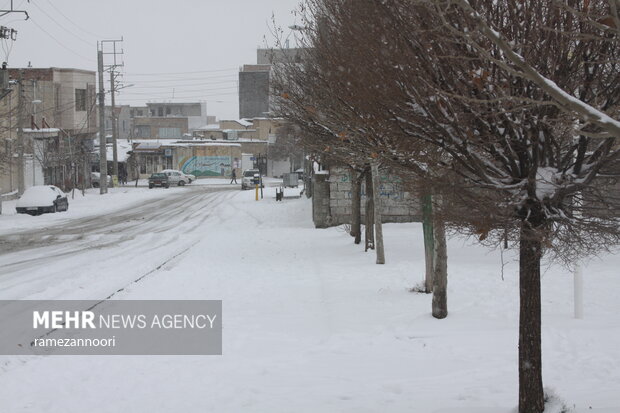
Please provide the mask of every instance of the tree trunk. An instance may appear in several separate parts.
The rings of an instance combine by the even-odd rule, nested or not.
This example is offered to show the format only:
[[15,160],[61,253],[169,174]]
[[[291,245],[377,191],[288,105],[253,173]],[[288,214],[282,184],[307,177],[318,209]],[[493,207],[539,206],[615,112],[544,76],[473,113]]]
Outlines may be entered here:
[[[432,314],[434,318],[441,319],[446,318],[448,314],[447,299],[447,248],[444,222],[439,218],[433,219],[434,241],[434,253],[433,262],[434,266],[433,277],[433,283]],[[440,197],[435,197],[437,203]],[[435,207],[435,212],[439,209]]]
[[307,160],[306,161],[304,171],[305,189],[305,193],[307,198],[311,198],[313,194],[312,181],[312,175],[314,174],[313,169],[313,161]]
[[372,171],[368,169],[365,178],[366,201],[365,214],[365,251],[375,248],[374,235],[374,205],[373,200],[374,196],[373,192],[372,175]]
[[361,186],[364,172],[358,175],[353,169],[351,172],[352,177],[351,180],[352,201],[351,224],[351,234],[355,239],[355,244],[360,244],[361,240]]
[[421,199],[423,218],[423,232],[425,256],[425,291],[427,294],[432,292],[433,286],[433,278],[434,266],[433,262],[434,252],[434,239],[432,217],[432,199],[431,195],[423,195]]
[[519,413],[542,413],[544,409],[544,395],[542,381],[541,341],[541,303],[540,280],[540,264],[542,252],[540,239],[530,227],[528,222],[523,222],[520,237],[520,257],[519,261],[520,283],[520,308],[519,331]]
[[372,168],[373,194],[374,214],[374,219],[376,238],[376,264],[385,264],[385,258],[383,238],[382,227],[381,204],[380,200],[379,177],[378,164],[373,161]]

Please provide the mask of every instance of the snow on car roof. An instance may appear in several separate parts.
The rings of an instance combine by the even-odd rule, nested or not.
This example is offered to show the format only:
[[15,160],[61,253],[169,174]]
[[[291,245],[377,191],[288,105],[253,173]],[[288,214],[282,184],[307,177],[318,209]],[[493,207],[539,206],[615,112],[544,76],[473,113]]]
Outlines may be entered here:
[[64,196],[64,194],[60,189],[54,186],[47,185],[45,186],[34,186],[27,189],[17,202],[17,207],[40,206],[47,206],[51,205],[58,195]]

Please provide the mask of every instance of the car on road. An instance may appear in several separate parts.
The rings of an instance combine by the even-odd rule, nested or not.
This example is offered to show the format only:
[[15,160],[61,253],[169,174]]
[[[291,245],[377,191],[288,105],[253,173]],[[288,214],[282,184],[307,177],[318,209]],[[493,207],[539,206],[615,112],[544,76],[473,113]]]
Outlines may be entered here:
[[67,211],[69,205],[67,196],[62,190],[55,186],[51,185],[44,185],[40,186],[33,186],[25,190],[23,194],[18,200],[16,204],[16,211],[18,214],[22,213],[32,215],[39,215],[43,213],[50,213],[62,211]]
[[[99,172],[91,172],[91,183],[93,188],[99,188],[101,176]],[[112,186],[112,177],[109,175],[107,175],[107,186],[110,187]]]
[[257,183],[261,182],[261,187],[264,187],[264,184],[261,179],[260,172],[258,169],[249,169],[244,171],[243,172],[242,176],[241,189],[243,190],[253,188],[255,187]]
[[188,175],[179,170],[162,170],[161,173],[167,174],[170,185],[175,185],[182,186],[189,183],[196,179],[194,175]]
[[155,173],[150,176],[148,181],[149,183],[149,189],[151,189],[157,186],[165,188],[169,188],[170,184],[168,175],[164,173]]

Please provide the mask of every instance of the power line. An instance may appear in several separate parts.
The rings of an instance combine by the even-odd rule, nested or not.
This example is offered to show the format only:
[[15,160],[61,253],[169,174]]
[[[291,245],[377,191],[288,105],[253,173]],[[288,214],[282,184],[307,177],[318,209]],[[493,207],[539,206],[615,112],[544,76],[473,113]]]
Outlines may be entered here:
[[87,60],[91,62],[95,62],[93,59],[86,57],[83,55],[68,47],[61,42],[53,36],[42,27],[31,17],[29,20],[30,21],[38,28],[46,34],[59,45],[68,51],[81,58]]
[[78,29],[84,33],[89,35],[97,39],[107,36],[103,36],[95,34],[84,29],[68,17],[59,9],[55,6],[51,0],[48,0],[48,2],[52,8],[68,21],[70,23]]
[[128,73],[129,75],[148,76],[174,75],[196,74],[201,73],[209,73],[222,72],[227,71],[238,70],[237,66],[232,68],[221,69],[209,70],[198,71],[180,72],[162,72],[156,73],[158,72],[144,73]]
[[91,47],[95,44],[93,43],[95,42],[91,43],[85,40],[68,29],[63,25],[61,24],[53,17],[40,7],[33,1],[33,5],[60,27],[66,32],[80,41],[86,44],[90,47]]
[[235,77],[235,78],[239,75],[236,73],[224,74],[212,76],[186,77],[187,76],[177,77],[171,77],[161,76],[157,79],[144,79],[130,74],[124,73],[131,79],[145,83],[151,83],[172,82],[195,81],[207,80],[216,79],[222,79]]
[[238,95],[238,92],[230,93],[207,94],[203,94],[192,96],[187,96],[175,97],[173,98],[169,96],[155,96],[153,95],[148,98],[123,98],[118,100],[127,101],[140,101],[144,102],[150,100],[176,100],[185,99],[183,100],[192,99],[201,99],[209,97],[229,96]]
[[172,87],[181,89],[185,88],[189,88],[203,86],[220,86],[231,85],[231,84],[236,86],[237,80],[229,80],[227,81],[218,82],[192,83],[187,84],[157,85],[144,85],[140,82],[133,82],[127,81],[127,83],[133,84],[132,89],[164,89]]
[[[180,90],[176,88],[167,88],[170,90],[174,90],[174,93],[189,93],[210,92],[215,91],[236,89],[236,85],[234,86],[229,86],[220,88],[202,89],[198,89]],[[141,91],[135,92],[134,92],[130,90],[126,92],[125,93],[125,94],[136,95],[150,95],[153,93],[143,92],[139,92]],[[162,91],[158,91],[159,94]]]

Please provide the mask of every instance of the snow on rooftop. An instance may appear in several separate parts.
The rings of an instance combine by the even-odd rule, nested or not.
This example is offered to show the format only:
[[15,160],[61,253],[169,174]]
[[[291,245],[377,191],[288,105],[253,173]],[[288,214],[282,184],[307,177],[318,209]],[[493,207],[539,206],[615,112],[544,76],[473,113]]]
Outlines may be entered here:
[[198,130],[219,130],[220,128],[219,124],[208,124],[195,129]]
[[44,134],[49,133],[56,133],[60,132],[60,128],[44,128],[38,129],[24,128],[22,129],[24,133],[31,133],[29,134],[38,133]]
[[[129,156],[128,152],[132,151],[132,144],[124,140],[117,140],[117,162],[127,162]],[[106,158],[109,162],[113,160],[113,145],[109,143],[106,147]]]

